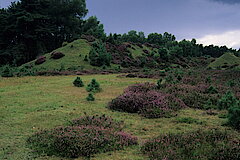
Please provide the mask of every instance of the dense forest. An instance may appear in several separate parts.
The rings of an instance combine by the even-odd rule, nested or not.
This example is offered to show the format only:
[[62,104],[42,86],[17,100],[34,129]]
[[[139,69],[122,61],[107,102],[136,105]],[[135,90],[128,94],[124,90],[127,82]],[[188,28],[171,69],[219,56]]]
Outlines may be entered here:
[[91,35],[105,43],[118,44],[126,42],[145,44],[147,43],[156,45],[159,49],[159,53],[162,57],[167,59],[173,56],[182,56],[186,57],[191,56],[202,56],[206,55],[214,57],[218,57],[227,52],[232,52],[239,55],[239,51],[223,46],[219,47],[214,45],[204,46],[201,44],[197,44],[195,39],[187,40],[177,41],[175,36],[166,32],[164,34],[154,33],[150,33],[149,35],[145,36],[144,32],[130,31],[124,34],[110,33],[108,36],[104,31],[104,27],[96,17],[85,18],[88,12],[85,0],[23,0],[11,3],[10,7],[0,9],[0,66],[8,64],[14,66],[18,66],[34,59],[41,55],[51,51],[63,45],[63,42],[71,42],[74,40],[78,39],[83,35]]

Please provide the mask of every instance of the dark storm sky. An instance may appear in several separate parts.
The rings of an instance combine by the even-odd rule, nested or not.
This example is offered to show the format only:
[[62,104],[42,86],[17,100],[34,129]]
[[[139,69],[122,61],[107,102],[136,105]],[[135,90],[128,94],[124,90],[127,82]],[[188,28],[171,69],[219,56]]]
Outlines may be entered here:
[[[86,0],[89,11],[88,16],[96,15],[104,25],[107,33],[113,32],[122,33],[128,32],[130,30],[144,31],[147,34],[153,32],[163,33],[167,31],[175,35],[178,40],[196,38],[199,43],[207,44],[226,45],[235,48],[240,48],[240,0]],[[0,0],[0,6],[5,7],[10,4],[11,0]]]

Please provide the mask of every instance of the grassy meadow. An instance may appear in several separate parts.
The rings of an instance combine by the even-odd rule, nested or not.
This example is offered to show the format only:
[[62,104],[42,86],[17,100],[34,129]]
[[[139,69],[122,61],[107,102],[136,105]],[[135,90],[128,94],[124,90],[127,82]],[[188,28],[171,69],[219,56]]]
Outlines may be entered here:
[[[204,110],[190,109],[179,110],[177,117],[168,118],[148,119],[135,114],[112,111],[106,108],[107,104],[114,98],[123,93],[123,90],[132,84],[144,82],[156,82],[156,79],[121,78],[116,75],[89,75],[81,76],[85,86],[94,78],[99,82],[103,91],[95,94],[96,101],[89,103],[86,99],[88,93],[85,88],[74,87],[72,83],[76,76],[23,77],[19,78],[1,78],[0,83],[0,159],[7,159],[11,160],[20,159],[50,159],[55,160],[64,158],[41,156],[36,156],[32,150],[27,147],[26,140],[32,134],[43,129],[48,129],[67,124],[67,122],[84,115],[86,112],[88,115],[105,114],[115,119],[124,121],[125,125],[124,131],[138,137],[140,145],[149,138],[152,138],[164,133],[179,133],[197,130],[203,130],[211,128],[226,128],[221,125],[227,120],[221,118],[217,115],[212,115],[206,114]],[[98,154],[91,158],[95,160],[100,159],[106,160],[111,159],[118,160],[127,159],[136,160],[146,159],[148,158],[141,154],[139,146],[133,146],[121,151],[117,151]],[[191,118],[196,121],[190,124],[180,121],[185,118]]]

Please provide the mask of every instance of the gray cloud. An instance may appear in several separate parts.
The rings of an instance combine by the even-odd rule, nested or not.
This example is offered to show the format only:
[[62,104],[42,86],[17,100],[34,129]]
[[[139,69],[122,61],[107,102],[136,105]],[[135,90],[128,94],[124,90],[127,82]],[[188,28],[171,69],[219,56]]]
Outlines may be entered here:
[[240,4],[240,0],[210,0],[212,1],[224,3],[229,4]]

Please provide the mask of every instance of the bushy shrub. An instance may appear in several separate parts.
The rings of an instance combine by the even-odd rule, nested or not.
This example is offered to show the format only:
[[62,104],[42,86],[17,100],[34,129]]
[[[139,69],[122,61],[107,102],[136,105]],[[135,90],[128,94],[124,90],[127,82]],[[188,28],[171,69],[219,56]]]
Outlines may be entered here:
[[91,50],[89,54],[90,64],[94,66],[104,66],[102,65],[110,66],[111,60],[111,54],[108,53],[106,49],[105,44],[102,43],[104,42],[98,41],[100,42],[96,42],[92,44],[92,46]]
[[206,91],[209,87],[209,86],[204,84],[194,85],[196,86],[185,84],[168,84],[163,90],[168,93],[173,95],[176,97],[180,98],[188,107],[200,109],[206,109],[206,103],[207,105],[210,101],[213,106],[218,104],[217,103],[218,99],[219,99],[218,94],[210,94],[206,93]]
[[162,87],[162,81],[164,80],[160,79],[157,81],[157,89],[161,89]]
[[238,102],[238,103],[232,106],[228,109],[228,124],[234,128],[238,130],[240,130],[240,102]]
[[100,84],[95,80],[97,79],[92,79],[92,82],[91,80],[90,85],[89,83],[86,89],[88,92],[100,92],[101,91]]
[[48,130],[44,130],[37,133],[28,138],[27,142],[31,148],[35,150],[40,154],[44,153],[51,156],[52,155],[71,158],[76,158],[82,156],[91,157],[93,154],[122,149],[126,146],[137,145],[137,138],[120,130],[123,128],[123,122],[118,122],[109,117],[103,115],[101,116],[87,116],[81,117],[70,122],[70,126],[63,126]]
[[86,98],[87,101],[95,101],[95,99],[92,93],[91,94],[90,92]]
[[231,91],[228,91],[226,94],[221,97],[221,99],[219,99],[218,104],[218,109],[222,110],[223,109],[228,109],[235,106],[238,102],[238,101],[234,95]]
[[170,76],[167,76],[165,80],[166,80],[167,83],[173,83],[174,81],[174,79],[172,75],[168,75]]
[[206,83],[212,83],[212,80],[210,76],[206,78]]
[[61,52],[52,52],[51,54],[51,58],[54,59],[59,59],[65,56],[66,55]]
[[51,130],[45,130],[37,133],[32,136],[28,139],[28,143],[30,144],[32,148],[36,149],[40,153],[44,153],[48,155],[54,155],[63,157],[76,158],[82,156],[90,157],[92,155],[97,153],[101,153],[109,151],[122,149],[124,146],[128,146],[137,144],[137,138],[123,132],[115,132],[110,129],[104,129],[103,127],[89,126],[70,126],[66,127],[58,127]]
[[79,87],[83,87],[84,85],[84,84],[81,78],[79,77],[77,77],[73,82],[74,86]]
[[213,94],[217,94],[218,92],[216,88],[212,86],[210,86],[206,91],[206,93]]
[[145,117],[150,118],[168,117],[172,115],[173,112],[185,107],[185,105],[181,100],[174,97],[170,95],[156,91],[155,92],[156,85],[154,84],[146,83],[144,84],[140,84],[131,86],[127,88],[123,94],[114,99],[108,104],[108,108],[112,109],[113,110],[122,111],[132,113],[138,113]]
[[35,62],[35,65],[39,65],[45,62],[46,61],[46,57],[45,56],[41,56],[38,58],[37,59]]
[[225,131],[210,130],[212,131],[197,131],[188,133],[176,134],[170,134],[162,135],[158,137],[148,141],[141,147],[141,151],[146,155],[148,155],[151,160],[161,160],[165,159],[172,160],[190,160],[195,159],[193,160],[212,159],[224,160],[231,159],[240,159],[240,139],[236,137]]
[[3,66],[3,68],[1,74],[2,77],[13,77],[13,69],[8,65],[7,65]]
[[181,81],[183,79],[181,75],[178,75],[177,78],[178,81]]
[[72,126],[90,126],[103,127],[105,129],[112,129],[116,131],[122,131],[124,125],[123,121],[117,121],[108,116],[104,115],[100,115],[90,116],[85,115],[85,116],[79,118],[71,121],[70,124]]
[[89,56],[85,55],[84,60],[86,62],[88,62],[88,57]]

